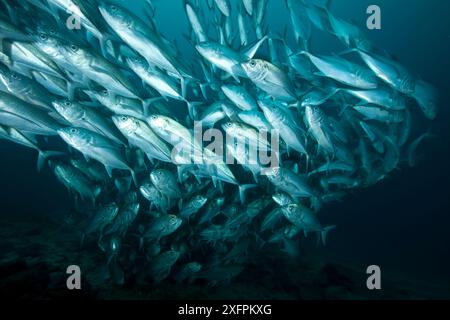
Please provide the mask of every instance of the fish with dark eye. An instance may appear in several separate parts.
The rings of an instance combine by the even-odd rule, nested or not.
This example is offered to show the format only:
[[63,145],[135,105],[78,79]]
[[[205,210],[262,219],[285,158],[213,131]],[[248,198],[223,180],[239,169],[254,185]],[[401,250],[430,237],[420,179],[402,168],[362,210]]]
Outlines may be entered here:
[[95,203],[97,197],[98,197],[102,190],[100,186],[93,183],[80,171],[74,167],[70,165],[63,162],[59,161],[50,160],[49,164],[54,173],[57,178],[70,192],[74,192],[80,196],[81,198]]
[[54,97],[42,86],[37,82],[28,77],[4,68],[0,64],[0,80],[10,93],[18,97],[24,101],[37,106],[41,108],[46,111],[52,111],[51,102]]
[[169,204],[169,199],[165,196],[150,182],[145,182],[140,186],[139,190],[143,197],[149,201],[151,205],[150,210],[154,207],[155,207],[162,212],[165,213],[170,209]]
[[239,82],[240,82],[239,77],[247,78],[247,74],[241,64],[248,60],[253,58],[256,53],[261,46],[267,39],[267,37],[263,37],[255,43],[251,45],[242,52],[237,52],[225,45],[210,41],[197,44],[196,49],[203,58],[216,67],[226,72]]
[[122,237],[125,236],[129,228],[133,223],[137,216],[139,212],[140,206],[140,202],[131,202],[120,208],[119,212],[117,216],[111,226],[106,229],[105,233],[106,235],[111,234],[117,234]]
[[87,227],[84,233],[87,235],[98,232],[102,233],[105,227],[111,223],[115,218],[119,212],[119,208],[115,202],[108,204],[101,207],[97,210],[87,226]]
[[259,59],[254,59],[243,63],[241,65],[249,79],[258,87],[273,97],[287,102],[293,102],[297,101],[297,98],[294,86],[284,71],[267,61]]
[[261,99],[257,102],[264,113],[264,115],[275,131],[283,140],[286,144],[289,152],[290,148],[302,154],[308,155],[305,142],[305,131],[301,126],[300,121],[296,119],[295,115],[285,106],[269,99]]
[[322,226],[318,219],[316,214],[306,207],[302,205],[298,204],[291,204],[282,208],[284,216],[296,227],[300,230],[302,230],[305,234],[309,232],[317,232],[320,239],[325,246],[326,242],[327,235],[329,231],[335,228],[335,226],[322,227]]
[[70,69],[83,74],[83,77],[87,78],[95,82],[117,94],[125,97],[138,99],[141,95],[139,91],[130,78],[130,77],[123,74],[122,70],[105,58],[89,48],[73,43],[64,44],[60,45],[60,52],[63,56],[66,63],[70,65]]
[[173,233],[180,227],[182,223],[181,219],[174,215],[168,215],[164,214],[156,218],[152,221],[145,234],[144,237],[148,239],[152,239],[158,242],[161,238],[169,235]]
[[305,109],[305,118],[307,123],[309,127],[309,133],[313,136],[317,143],[319,147],[318,151],[320,152],[323,151],[331,155],[334,154],[335,149],[333,140],[329,130],[329,126],[328,119],[324,112],[320,108],[311,106],[307,106]]
[[0,125],[9,126],[27,133],[42,135],[47,136],[57,135],[57,132],[63,125],[46,112],[38,107],[24,101],[11,94],[0,91]]
[[158,34],[136,15],[128,10],[115,4],[103,1],[99,6],[99,10],[102,16],[107,23],[122,40],[146,59],[148,63],[168,72],[179,79],[188,76],[179,63],[171,54],[171,50],[168,45]]
[[197,273],[202,270],[202,266],[200,263],[196,262],[189,262],[182,266],[181,268],[175,276],[176,283],[180,283],[189,279],[196,273]]
[[181,190],[176,178],[174,174],[168,170],[160,169],[156,169],[150,174],[150,178],[153,184],[159,191],[170,199],[176,199],[181,197]]
[[118,130],[114,127],[113,123],[101,113],[92,108],[82,104],[64,99],[66,100],[54,100],[51,104],[56,111],[71,125],[75,127],[81,127],[103,135],[117,143],[121,144],[125,144],[126,140],[122,136]]
[[201,195],[197,195],[192,198],[185,206],[183,206],[180,212],[180,217],[185,218],[183,219],[188,219],[193,215],[194,215],[205,205],[208,200],[205,196]]
[[133,170],[130,166],[126,157],[124,147],[105,137],[99,134],[82,128],[72,127],[60,129],[59,128],[58,133],[63,140],[68,144],[82,153],[85,157],[95,159],[104,165],[110,176],[112,176],[112,169],[126,170],[130,172],[136,185],[137,185],[137,179]]
[[306,178],[300,176],[288,169],[280,167],[267,169],[266,174],[267,177],[272,184],[280,190],[285,192],[294,198],[303,198],[318,197],[317,193],[311,186],[308,182]]
[[130,144],[139,148],[146,154],[151,161],[154,159],[166,162],[171,162],[171,151],[165,142],[157,136],[147,123],[137,118],[126,115],[114,115],[112,118],[113,122],[120,131],[128,140]]

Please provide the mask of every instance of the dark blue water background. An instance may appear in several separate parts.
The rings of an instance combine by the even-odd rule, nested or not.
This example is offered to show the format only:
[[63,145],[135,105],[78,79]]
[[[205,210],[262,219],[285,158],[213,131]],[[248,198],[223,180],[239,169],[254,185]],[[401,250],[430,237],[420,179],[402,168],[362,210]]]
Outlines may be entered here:
[[[340,203],[327,206],[320,215],[325,224],[335,224],[339,227],[330,234],[327,247],[317,251],[322,255],[348,262],[362,268],[370,264],[379,264],[385,272],[400,277],[439,281],[450,284],[450,190],[449,185],[450,149],[449,111],[450,105],[450,0],[383,1],[351,0],[340,0],[333,3],[331,11],[365,29],[367,7],[372,4],[380,5],[382,12],[382,31],[365,31],[375,45],[389,53],[413,72],[436,87],[440,94],[440,115],[431,127],[437,137],[420,148],[421,160],[415,168],[402,167],[384,181],[374,187],[354,193]],[[45,215],[58,219],[67,209],[71,201],[67,193],[56,181],[48,169],[40,173],[36,171],[36,153],[25,148],[0,140],[0,213],[4,216],[22,216]],[[176,39],[188,58],[192,49],[181,36],[188,28],[181,1],[157,1],[157,24],[169,39]],[[312,50],[316,53],[338,52],[343,49],[336,40],[322,33],[314,32]],[[288,18],[282,6],[283,1],[271,1],[268,10],[270,25],[273,30],[281,30]]]

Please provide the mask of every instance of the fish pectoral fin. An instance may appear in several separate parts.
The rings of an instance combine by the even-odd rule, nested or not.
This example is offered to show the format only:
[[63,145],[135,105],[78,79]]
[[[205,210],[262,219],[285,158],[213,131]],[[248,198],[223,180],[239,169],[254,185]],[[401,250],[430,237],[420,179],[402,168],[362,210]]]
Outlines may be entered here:
[[[240,71],[239,66],[240,65],[236,65],[234,66],[233,66],[230,74],[229,74],[236,82],[240,84],[241,82],[237,74]],[[230,77],[225,77],[228,78]]]
[[113,171],[112,173],[113,168],[106,165],[105,164],[105,169],[107,172],[109,176],[110,177],[114,176],[113,175]]
[[246,47],[241,50],[241,54],[249,60],[253,58],[256,54],[259,49],[265,41],[269,39],[270,38],[266,35],[255,43],[250,45]]

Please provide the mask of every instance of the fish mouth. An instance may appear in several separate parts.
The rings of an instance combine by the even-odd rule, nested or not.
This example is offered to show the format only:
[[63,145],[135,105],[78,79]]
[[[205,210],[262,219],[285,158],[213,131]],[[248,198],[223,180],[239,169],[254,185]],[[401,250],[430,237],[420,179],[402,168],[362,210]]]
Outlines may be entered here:
[[195,48],[202,56],[205,56],[207,51],[207,48],[206,47],[201,44],[203,43],[200,43],[196,45]]
[[119,124],[120,122],[120,117],[122,117],[118,115],[114,115],[111,117],[112,121],[116,124]]
[[64,110],[63,106],[61,106],[63,105],[57,102],[53,102],[51,103],[54,109],[59,113],[63,112]]
[[108,16],[108,18],[112,17],[112,16],[107,8],[105,4],[100,4],[98,8],[99,11],[102,16],[106,19]]

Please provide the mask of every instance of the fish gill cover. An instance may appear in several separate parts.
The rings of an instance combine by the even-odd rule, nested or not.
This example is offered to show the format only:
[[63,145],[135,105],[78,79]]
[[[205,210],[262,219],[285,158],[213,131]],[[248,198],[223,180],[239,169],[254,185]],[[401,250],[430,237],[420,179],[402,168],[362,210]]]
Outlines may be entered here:
[[[226,283],[244,271],[249,250],[264,251],[267,245],[295,256],[299,238],[314,234],[322,245],[326,245],[327,236],[335,227],[332,222],[323,223],[320,218],[321,208],[328,203],[341,200],[350,192],[371,186],[390,176],[398,167],[415,165],[417,147],[431,136],[424,122],[432,122],[438,114],[437,96],[433,87],[388,55],[389,48],[376,48],[359,28],[337,16],[319,1],[287,0],[284,5],[286,20],[279,30],[271,30],[266,22],[268,0],[252,1],[184,1],[185,14],[190,27],[183,32],[189,46],[181,48],[164,36],[166,30],[157,24],[158,11],[150,1],[140,1],[143,8],[138,17],[134,10],[107,1],[55,0],[28,0],[24,1],[2,1],[0,16],[1,59],[0,70],[0,137],[38,151],[38,170],[48,164],[58,181],[72,194],[77,212],[67,222],[79,233],[82,250],[96,250],[104,256],[112,283],[123,284],[131,274],[140,273],[145,279],[158,283],[170,279],[179,283],[203,279],[211,284]],[[342,51],[318,54],[311,44],[311,36],[335,36],[342,44]]]

